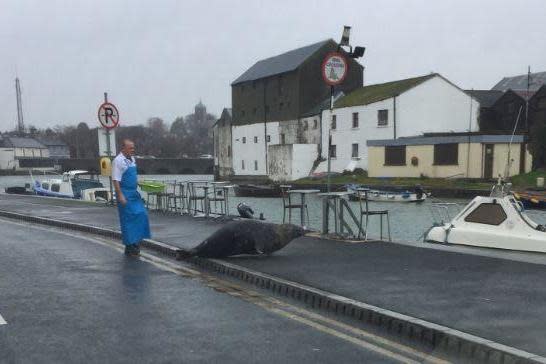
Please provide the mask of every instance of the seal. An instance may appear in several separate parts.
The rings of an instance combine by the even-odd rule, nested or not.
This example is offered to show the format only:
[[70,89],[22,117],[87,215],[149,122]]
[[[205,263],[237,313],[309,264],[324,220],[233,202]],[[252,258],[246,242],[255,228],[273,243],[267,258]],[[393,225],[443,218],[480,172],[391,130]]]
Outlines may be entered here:
[[216,258],[221,258],[230,256],[247,254],[252,255],[270,254],[283,248],[294,239],[304,235],[304,229],[298,226],[290,224],[283,224],[279,225],[270,223],[266,223],[255,220],[242,220],[230,222],[218,230],[197,246],[187,251],[180,251],[177,258],[181,259],[193,257]]

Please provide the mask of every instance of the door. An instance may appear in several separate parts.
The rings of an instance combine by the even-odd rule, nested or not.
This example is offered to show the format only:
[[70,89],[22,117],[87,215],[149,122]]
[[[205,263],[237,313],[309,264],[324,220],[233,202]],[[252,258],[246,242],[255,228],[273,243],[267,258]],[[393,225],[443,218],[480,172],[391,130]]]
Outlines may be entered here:
[[493,177],[493,164],[494,158],[493,160],[494,152],[494,144],[485,144],[484,168],[484,178],[487,179],[492,179]]

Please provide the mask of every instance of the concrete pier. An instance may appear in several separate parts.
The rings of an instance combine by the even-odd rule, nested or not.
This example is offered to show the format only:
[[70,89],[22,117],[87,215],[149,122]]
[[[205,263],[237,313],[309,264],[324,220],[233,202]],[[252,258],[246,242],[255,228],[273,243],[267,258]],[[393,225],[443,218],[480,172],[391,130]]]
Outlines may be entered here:
[[[436,246],[421,244],[414,246],[385,242],[351,243],[304,236],[270,257],[234,257],[221,261],[240,268],[285,280],[411,317],[503,345],[508,349],[525,351],[531,359],[535,355],[546,356],[546,286],[540,282],[546,281],[546,257],[539,254],[509,253],[479,249]],[[20,196],[0,195],[0,211],[11,212],[118,230],[117,210],[112,207],[84,203],[76,201]],[[226,222],[184,216],[149,213],[153,239],[183,249],[192,248]]]

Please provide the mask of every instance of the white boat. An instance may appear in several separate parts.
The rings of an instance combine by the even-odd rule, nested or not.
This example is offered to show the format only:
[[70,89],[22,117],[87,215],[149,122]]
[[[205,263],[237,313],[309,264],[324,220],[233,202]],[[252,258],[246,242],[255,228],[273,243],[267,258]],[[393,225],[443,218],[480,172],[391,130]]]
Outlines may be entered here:
[[[476,197],[449,222],[439,221],[424,234],[424,241],[447,244],[468,245],[472,246],[534,252],[546,252],[546,230],[545,226],[532,221],[526,214],[521,203],[516,200],[510,191],[511,184],[504,184],[499,180],[499,184],[495,185],[489,197]],[[447,211],[447,206],[443,204],[432,204],[437,210],[436,216],[444,217],[449,215],[437,213],[439,211]]]
[[386,202],[422,202],[426,200],[428,194],[421,189],[421,187],[416,187],[415,191],[389,191],[373,189],[369,189],[366,194],[359,191],[359,187],[355,185],[347,185],[347,192],[354,192],[349,198],[357,201],[360,199],[364,200],[367,198],[368,201]]
[[40,180],[34,180],[33,185],[33,189],[34,193],[41,196],[69,198],[95,202],[105,202],[110,201],[112,197],[109,190],[103,186],[97,175],[84,170],[73,170],[62,174],[61,178],[52,178]]

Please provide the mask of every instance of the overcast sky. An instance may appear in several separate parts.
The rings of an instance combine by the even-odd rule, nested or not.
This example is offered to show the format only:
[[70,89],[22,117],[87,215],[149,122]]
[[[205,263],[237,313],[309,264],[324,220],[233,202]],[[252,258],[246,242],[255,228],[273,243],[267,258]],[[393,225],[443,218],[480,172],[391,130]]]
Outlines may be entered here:
[[489,89],[503,77],[525,73],[529,64],[534,72],[546,71],[546,14],[544,1],[462,1],[401,1],[294,1],[206,1],[170,0],[140,1],[96,0],[88,1],[0,0],[0,131],[11,130],[16,124],[15,74],[21,81],[25,124],[42,128],[83,122],[95,127],[97,109],[106,90],[112,103],[117,104],[123,124],[141,124],[154,115],[170,123],[177,116],[191,113],[194,105],[201,99],[211,113],[219,115],[223,107],[231,107],[230,83],[258,60],[328,38],[339,40],[343,25],[352,25],[351,44],[368,48],[360,62],[366,67],[365,84],[371,84],[437,72],[464,88]]

